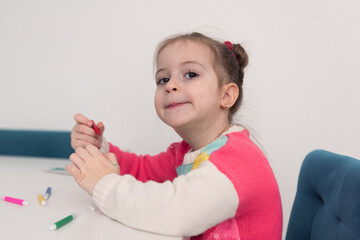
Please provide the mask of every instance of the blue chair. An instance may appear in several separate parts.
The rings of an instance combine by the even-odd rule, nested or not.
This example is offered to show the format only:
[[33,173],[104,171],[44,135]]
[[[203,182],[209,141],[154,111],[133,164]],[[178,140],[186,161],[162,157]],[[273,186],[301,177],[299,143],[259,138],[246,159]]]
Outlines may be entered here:
[[315,150],[307,155],[302,164],[299,176],[297,191],[293,205],[288,225],[286,236],[286,240],[360,240],[360,160],[322,150]]
[[67,158],[74,152],[71,146],[71,140],[70,136],[71,132],[65,131],[52,131],[30,130],[18,130],[0,129],[0,155],[32,156],[36,157],[59,158]]

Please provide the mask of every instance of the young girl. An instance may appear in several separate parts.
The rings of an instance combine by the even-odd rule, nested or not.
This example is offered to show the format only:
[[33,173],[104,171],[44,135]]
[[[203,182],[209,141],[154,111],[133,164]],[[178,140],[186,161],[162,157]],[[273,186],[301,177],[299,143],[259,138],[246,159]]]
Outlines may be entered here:
[[282,209],[278,187],[271,168],[266,158],[259,148],[250,140],[248,131],[240,126],[232,123],[232,117],[241,105],[244,68],[249,60],[245,51],[239,44],[223,43],[198,33],[193,33],[171,37],[160,44],[156,52],[156,90],[154,99],[156,111],[161,120],[173,128],[184,141],[171,144],[166,151],[154,156],[140,156],[123,151],[103,138],[104,126],[101,122],[96,125],[101,131],[100,135],[96,134],[89,119],[80,113],[75,115],[76,124],[72,133],[72,145],[76,152],[69,157],[74,165],[69,164],[66,168],[82,188],[90,194],[101,211],[111,218],[131,227],[160,234],[191,237],[191,239],[253,239],[280,240],[282,232]]

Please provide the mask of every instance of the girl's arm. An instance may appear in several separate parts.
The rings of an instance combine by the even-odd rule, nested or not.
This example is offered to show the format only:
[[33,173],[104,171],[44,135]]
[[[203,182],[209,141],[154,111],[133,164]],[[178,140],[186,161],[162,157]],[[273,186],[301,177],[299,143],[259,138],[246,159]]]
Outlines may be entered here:
[[150,181],[143,183],[128,175],[121,176],[114,174],[107,175],[98,181],[93,190],[92,196],[100,210],[109,217],[131,227],[160,234],[179,236],[195,236],[224,221],[235,216],[250,219],[257,218],[261,222],[266,222],[270,225],[274,223],[282,225],[281,202],[277,184],[269,163],[261,151],[248,137],[241,133],[235,133],[229,137],[227,144],[222,148],[210,154],[209,160],[202,162],[196,169],[192,170],[185,175],[178,176],[174,180],[161,183]]
[[121,150],[117,147],[109,143],[109,151],[115,154],[119,164],[121,172],[119,173],[122,175],[130,174],[135,177],[138,181],[145,182],[151,180],[158,182],[162,182],[168,180],[173,180],[177,175],[176,171],[176,167],[182,163],[182,157],[189,148],[189,146],[184,142],[179,143],[174,143],[170,145],[166,151],[154,156],[146,155],[138,155]]
[[95,202],[102,212],[111,218],[131,227],[160,234],[179,236],[191,236],[199,234],[211,227],[229,218],[234,217],[238,206],[238,195],[231,181],[223,174],[209,161],[202,163],[198,169],[192,171],[185,175],[175,178],[174,181],[166,181],[162,183],[151,181],[144,183],[138,181],[130,175],[121,176],[114,174],[107,175],[100,180],[94,188],[93,195]]

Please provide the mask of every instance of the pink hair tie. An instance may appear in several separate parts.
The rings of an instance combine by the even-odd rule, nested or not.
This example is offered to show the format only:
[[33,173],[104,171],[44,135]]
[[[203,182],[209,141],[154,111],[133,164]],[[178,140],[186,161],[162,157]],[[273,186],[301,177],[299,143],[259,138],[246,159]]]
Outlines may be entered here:
[[232,51],[233,47],[233,44],[229,41],[225,41],[224,43],[226,46],[231,52],[234,58],[236,59],[236,57]]
[[231,52],[233,47],[233,46],[231,42],[229,41],[225,41],[224,43],[228,48]]

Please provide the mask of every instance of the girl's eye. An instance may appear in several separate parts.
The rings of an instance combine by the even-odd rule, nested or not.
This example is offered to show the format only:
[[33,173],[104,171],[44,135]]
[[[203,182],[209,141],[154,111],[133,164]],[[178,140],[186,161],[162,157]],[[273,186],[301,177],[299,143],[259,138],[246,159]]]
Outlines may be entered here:
[[184,77],[190,79],[194,78],[200,75],[196,74],[198,73],[193,72],[189,71],[191,72],[186,73]]
[[157,83],[158,85],[162,85],[166,83],[171,79],[168,78],[162,78],[158,80]]

